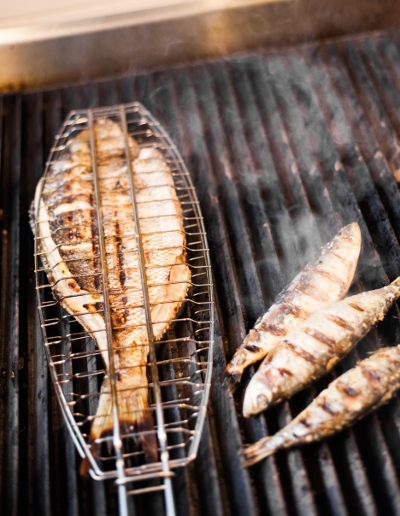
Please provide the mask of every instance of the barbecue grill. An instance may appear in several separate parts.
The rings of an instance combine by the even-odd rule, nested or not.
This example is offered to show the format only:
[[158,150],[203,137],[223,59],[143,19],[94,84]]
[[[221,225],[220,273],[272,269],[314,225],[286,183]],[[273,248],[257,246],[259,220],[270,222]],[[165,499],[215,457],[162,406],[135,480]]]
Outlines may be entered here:
[[[400,274],[400,194],[398,189],[400,134],[400,33],[395,31],[334,40],[273,52],[262,52],[141,75],[129,76],[1,97],[1,207],[2,212],[0,346],[0,422],[1,506],[5,514],[111,515],[119,512],[114,481],[99,482],[78,476],[80,460],[64,423],[48,372],[35,299],[33,244],[28,218],[29,206],[58,128],[70,111],[139,101],[158,118],[183,156],[198,196],[207,234],[214,277],[216,320],[210,398],[196,461],[174,471],[173,486],[177,515],[245,515],[400,514],[400,410],[398,397],[351,428],[323,442],[288,451],[282,451],[246,471],[240,468],[239,448],[276,431],[301,410],[333,379],[376,348],[400,343],[399,307],[395,305],[384,320],[330,374],[286,403],[245,421],[241,415],[242,395],[254,369],[250,368],[233,395],[220,383],[220,373],[260,314],[272,303],[275,296],[343,225],[358,221],[364,242],[351,294],[383,286]],[[165,514],[163,495],[157,492],[128,498],[128,509],[137,514]]]

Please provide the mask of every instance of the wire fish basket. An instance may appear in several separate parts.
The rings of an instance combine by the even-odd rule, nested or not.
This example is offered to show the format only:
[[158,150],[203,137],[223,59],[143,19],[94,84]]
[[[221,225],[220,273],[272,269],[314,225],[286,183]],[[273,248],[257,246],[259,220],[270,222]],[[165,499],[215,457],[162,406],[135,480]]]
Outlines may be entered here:
[[[184,466],[196,457],[205,417],[212,372],[214,317],[212,274],[206,234],[196,193],[187,169],[175,145],[158,121],[139,102],[103,108],[72,111],[56,137],[43,178],[36,194],[31,220],[35,236],[35,265],[38,305],[50,372],[64,417],[74,442],[92,477],[97,480],[114,479],[118,486],[120,515],[128,515],[127,496],[156,491],[164,491],[167,515],[175,515],[172,487],[173,469]],[[109,120],[118,127],[123,143],[123,152],[119,159],[127,169],[128,185],[125,190],[129,191],[137,245],[131,253],[135,254],[139,278],[140,304],[145,320],[138,324],[145,330],[148,354],[143,385],[136,385],[131,389],[146,389],[147,405],[144,409],[152,424],[145,429],[121,426],[119,398],[127,394],[117,389],[120,374],[134,373],[135,364],[122,367],[118,360],[114,337],[117,330],[109,298],[126,291],[113,292],[109,266],[110,252],[102,223],[104,199],[99,171],[102,163],[99,155],[96,128],[101,120]],[[94,331],[79,322],[65,307],[66,297],[79,300],[82,292],[65,296],[56,291],[57,282],[67,281],[51,275],[60,264],[53,262],[50,255],[60,244],[51,249],[43,247],[44,224],[51,224],[53,220],[43,220],[39,202],[54,167],[65,160],[66,151],[77,137],[84,134],[90,152],[89,167],[93,193],[93,211],[98,230],[92,233],[93,250],[99,269],[86,275],[99,276],[96,312],[102,316],[105,325]],[[181,307],[160,339],[156,339],[155,326],[162,321],[153,320],[151,311],[156,303],[151,301],[148,271],[141,227],[145,222],[141,214],[130,151],[132,138],[141,149],[154,149],[161,154],[171,173],[185,239],[185,261],[190,273],[186,297],[161,302],[174,302]],[[111,431],[95,439],[91,438],[91,428],[102,415],[98,413],[102,387],[107,382],[107,395],[111,402],[110,416],[112,423]],[[151,461],[140,443],[151,434],[158,450]],[[99,349],[97,333],[103,335],[105,349]],[[141,345],[133,342],[132,347]]]

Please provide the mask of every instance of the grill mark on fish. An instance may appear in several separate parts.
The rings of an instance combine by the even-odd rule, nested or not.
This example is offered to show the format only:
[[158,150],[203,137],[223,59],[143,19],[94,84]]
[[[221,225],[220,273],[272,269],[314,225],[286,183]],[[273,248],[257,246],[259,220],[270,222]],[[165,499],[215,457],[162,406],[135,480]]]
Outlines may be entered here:
[[295,317],[298,317],[302,315],[307,318],[308,312],[295,305],[291,302],[287,301],[281,304],[281,306],[285,313],[286,314],[291,314]]
[[126,321],[124,314],[118,314],[113,316],[113,321],[114,325],[119,326],[125,325]]
[[121,286],[124,286],[126,281],[126,273],[124,271],[120,271],[119,276]]
[[343,389],[343,391],[347,396],[351,397],[355,397],[359,394],[358,393],[356,390],[349,386],[347,386],[347,387]]
[[299,356],[308,362],[312,363],[316,363],[317,361],[315,357],[306,351],[304,349],[300,348],[293,343],[286,339],[283,339],[282,342],[295,354]]
[[301,329],[302,332],[324,344],[333,350],[335,349],[337,345],[336,341],[326,336],[326,335],[319,331],[313,328],[306,327]]
[[280,376],[293,376],[293,374],[290,370],[283,368],[278,368],[278,372],[282,375]]
[[361,312],[365,312],[365,309],[358,304],[359,303],[353,302],[348,303],[349,306],[354,309]]
[[125,271],[122,270],[124,262],[123,250],[122,247],[120,233],[120,225],[118,221],[116,221],[114,226],[115,230],[115,238],[117,253],[118,265],[120,270],[119,275],[119,279],[121,286],[124,286],[126,281],[126,275]]
[[316,275],[317,274],[324,277],[325,278],[334,283],[339,283],[343,284],[343,280],[331,272],[328,271],[324,269],[318,269],[317,267],[316,271]]
[[373,384],[379,384],[381,380],[380,377],[377,372],[372,369],[369,368],[362,365],[361,368],[363,376],[367,379],[368,383]]
[[285,328],[281,328],[275,324],[271,324],[264,322],[258,328],[264,332],[267,332],[277,336],[284,336],[288,333],[287,332]]
[[[262,333],[257,329],[251,329],[247,340],[251,342],[255,342],[259,340],[260,340]],[[245,348],[246,346],[246,345],[242,347]]]
[[80,289],[76,281],[72,279],[72,280],[67,281],[69,288],[75,292],[79,292],[80,290]]
[[323,292],[321,292],[314,286],[310,284],[301,284],[298,286],[298,290],[303,293],[310,296],[318,301],[323,301],[327,298],[326,297]]
[[114,225],[115,233],[115,240],[117,243],[117,256],[119,267],[122,268],[123,262],[124,261],[122,252],[121,247],[120,227],[120,225],[118,221],[116,221]]
[[354,332],[355,328],[342,318],[336,314],[328,313],[325,315],[326,319],[327,319],[344,329],[349,330],[347,331]]
[[[330,251],[332,254],[334,256],[339,259],[343,261],[348,261],[344,257],[336,253],[331,249]],[[346,239],[348,238],[344,237],[342,238],[346,238]]]
[[329,403],[328,403],[324,400],[323,399],[319,405],[321,409],[333,416],[336,412],[334,409],[330,407]]
[[[304,319],[308,316],[308,312],[293,304],[290,300],[286,300],[281,303],[277,302],[277,310],[275,318],[275,323],[280,323],[284,321],[287,315],[292,315],[296,318],[300,317]],[[258,327],[263,322],[263,317],[261,317],[255,322],[255,327]]]
[[97,312],[104,311],[104,307],[103,303],[99,302],[94,303],[84,304],[83,303],[83,307],[87,309],[87,311],[93,313],[93,312]]
[[300,423],[307,428],[313,427],[312,426],[312,424],[308,422],[306,418],[304,418],[300,420]]
[[251,344],[248,344],[243,348],[252,353],[255,353],[261,351],[261,349],[260,348],[256,346]]

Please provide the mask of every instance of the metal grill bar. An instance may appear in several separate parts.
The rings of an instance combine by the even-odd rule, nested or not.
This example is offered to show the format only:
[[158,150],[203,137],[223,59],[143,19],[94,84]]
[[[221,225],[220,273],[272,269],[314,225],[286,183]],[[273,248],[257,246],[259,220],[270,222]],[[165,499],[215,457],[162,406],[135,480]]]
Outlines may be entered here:
[[[103,287],[103,296],[104,314],[106,329],[108,353],[109,361],[108,359],[109,376],[112,404],[113,434],[113,441],[116,457],[116,467],[119,481],[125,481],[124,463],[122,455],[122,443],[120,435],[118,405],[118,397],[116,384],[113,343],[112,333],[113,329],[111,318],[110,305],[108,275],[108,268],[106,258],[104,230],[102,214],[102,203],[101,194],[99,188],[99,179],[97,166],[95,134],[93,119],[93,112],[89,109],[88,116],[90,135],[90,143],[92,168],[96,201],[96,209],[99,232],[99,237],[98,242],[100,253]],[[128,516],[128,509],[126,497],[126,485],[122,482],[118,484],[120,516]],[[127,157],[129,163],[130,157],[128,152]]]
[[[169,456],[166,445],[166,435],[164,427],[164,423],[163,412],[161,406],[161,396],[158,373],[156,354],[154,343],[153,325],[151,313],[151,310],[144,257],[143,243],[141,239],[140,220],[138,212],[138,205],[135,194],[132,168],[129,153],[126,116],[124,106],[120,107],[120,116],[124,137],[131,196],[134,218],[137,229],[138,235],[139,265],[146,318],[146,324],[149,347],[149,352],[151,372],[152,379],[153,379],[157,421],[158,427],[157,432],[158,438],[161,448],[161,461],[164,474],[169,472],[169,466],[168,464]],[[167,514],[175,516],[175,509],[173,497],[171,480],[169,476],[165,476],[164,480]]]

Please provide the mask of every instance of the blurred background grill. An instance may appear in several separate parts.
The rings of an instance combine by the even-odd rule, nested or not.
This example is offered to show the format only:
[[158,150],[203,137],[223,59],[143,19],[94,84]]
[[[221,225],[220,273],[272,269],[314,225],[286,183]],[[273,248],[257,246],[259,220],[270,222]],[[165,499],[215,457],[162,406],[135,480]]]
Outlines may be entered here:
[[[247,371],[241,387],[232,396],[219,381],[220,373],[260,314],[271,304],[275,296],[342,226],[356,220],[360,224],[363,238],[362,252],[351,293],[382,287],[400,274],[400,175],[400,33],[396,31],[317,43],[278,52],[263,52],[141,75],[132,75],[33,92],[4,94],[0,99],[0,214],[1,218],[0,391],[0,462],[2,515],[87,515],[110,516],[118,512],[115,487],[78,476],[79,459],[63,423],[47,370],[36,307],[33,267],[33,241],[28,222],[28,209],[57,131],[70,110],[135,101],[141,102],[162,122],[184,157],[197,191],[208,235],[216,289],[217,326],[213,380],[207,417],[197,459],[173,479],[178,515],[367,515],[400,513],[400,410],[398,398],[346,431],[322,443],[277,454],[249,470],[242,470],[237,453],[241,445],[275,432],[310,402],[330,381],[378,347],[400,343],[399,309],[395,305],[386,317],[331,374],[290,401],[246,421],[241,416],[241,398],[254,369]],[[162,494],[135,498],[135,514],[163,515]]]

